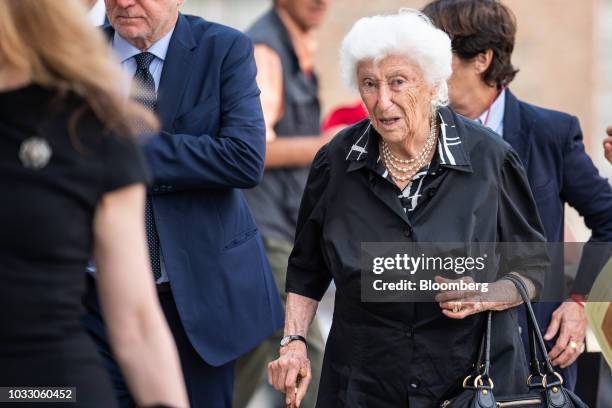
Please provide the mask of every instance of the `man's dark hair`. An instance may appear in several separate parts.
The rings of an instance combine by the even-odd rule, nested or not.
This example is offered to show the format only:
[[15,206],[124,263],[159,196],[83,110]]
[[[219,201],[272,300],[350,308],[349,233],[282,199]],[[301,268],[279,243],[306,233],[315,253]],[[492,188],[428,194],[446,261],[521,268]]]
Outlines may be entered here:
[[423,8],[423,13],[429,17],[436,26],[446,32],[451,38],[453,52],[463,60],[470,60],[488,49],[493,50],[493,57],[490,65],[483,75],[483,79],[488,85],[500,88],[510,83],[518,71],[511,63],[511,57],[514,46],[516,30],[516,20],[513,12],[498,0],[434,0]]

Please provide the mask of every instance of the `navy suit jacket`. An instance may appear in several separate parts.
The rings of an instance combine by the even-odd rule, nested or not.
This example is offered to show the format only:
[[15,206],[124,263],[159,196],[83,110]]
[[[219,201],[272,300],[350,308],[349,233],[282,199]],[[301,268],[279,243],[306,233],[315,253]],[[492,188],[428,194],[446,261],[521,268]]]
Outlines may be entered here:
[[[504,138],[517,152],[525,167],[529,181],[545,231],[548,242],[563,242],[564,220],[564,206],[566,202],[576,209],[592,232],[591,242],[612,242],[612,190],[607,179],[601,177],[584,148],[582,132],[577,118],[564,113],[541,108],[518,100],[508,89],[506,93],[504,120]],[[595,278],[594,274],[598,269],[586,264],[603,255],[596,246],[591,247],[587,245],[584,249],[583,259],[579,268],[577,278],[572,291],[583,294],[588,293]],[[543,291],[543,298],[556,298],[562,301],[564,283],[562,274],[553,272],[547,279]],[[547,327],[551,314],[556,305],[548,304],[547,309],[538,313],[539,322],[543,328]],[[536,304],[536,309],[544,309],[546,304]]]
[[[251,40],[236,30],[192,16],[180,15],[171,39],[160,80],[156,112],[161,122],[162,133],[148,140],[143,148],[153,179],[150,192],[165,265],[181,321],[193,346],[205,361],[214,366],[225,364],[254,347],[282,326],[284,317],[282,307],[258,230],[240,189],[255,187],[263,177],[265,146],[265,129],[256,80],[256,70]],[[106,34],[112,38],[114,32],[112,27],[105,27]]]

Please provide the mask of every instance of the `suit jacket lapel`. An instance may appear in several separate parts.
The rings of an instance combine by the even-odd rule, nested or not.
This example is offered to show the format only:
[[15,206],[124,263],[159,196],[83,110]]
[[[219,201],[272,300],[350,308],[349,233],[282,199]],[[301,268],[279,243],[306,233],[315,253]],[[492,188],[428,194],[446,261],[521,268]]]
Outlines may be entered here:
[[179,106],[180,101],[189,78],[193,66],[192,62],[194,55],[193,51],[196,47],[189,23],[183,15],[180,13],[174,32],[171,38],[165,60],[158,90],[158,102],[156,111],[162,124],[162,129],[169,132],[173,132],[172,124]]
[[516,151],[524,166],[527,167],[529,161],[529,157],[533,136],[533,122],[522,113],[520,103],[516,97],[507,88],[506,95],[503,125],[503,137]]

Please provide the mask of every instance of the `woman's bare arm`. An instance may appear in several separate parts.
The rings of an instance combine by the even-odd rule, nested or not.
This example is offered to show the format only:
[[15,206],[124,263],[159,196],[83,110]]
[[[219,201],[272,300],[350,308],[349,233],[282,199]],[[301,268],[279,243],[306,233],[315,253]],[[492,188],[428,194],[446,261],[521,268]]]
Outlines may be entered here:
[[[462,319],[470,315],[488,310],[499,311],[505,310],[522,304],[523,300],[513,282],[506,279],[501,279],[497,281],[489,284],[487,293],[476,291],[456,291],[452,290],[444,291],[440,291],[435,298],[442,310],[442,313],[448,317],[456,319]],[[526,286],[529,298],[532,299],[536,296],[536,288],[532,281],[516,272],[511,273],[518,277]],[[453,280],[436,277],[436,282],[452,282]],[[475,282],[471,277],[460,278],[466,282]]]
[[[300,341],[294,341],[279,350],[279,358],[268,364],[268,371],[269,383],[286,395],[286,406],[291,407],[299,407],[311,380],[311,371],[310,362],[308,358],[306,345]],[[300,335],[307,338],[308,329],[315,315],[318,305],[316,300],[293,293],[289,293],[286,301],[285,335]],[[298,376],[301,378],[298,385]]]
[[145,192],[144,185],[133,185],[104,195],[96,211],[94,219],[94,254],[98,271],[97,280],[99,293],[112,349],[138,405],[144,406],[162,403],[174,407],[188,407],[188,402],[183,377],[175,344],[158,302],[147,252],[143,211]]

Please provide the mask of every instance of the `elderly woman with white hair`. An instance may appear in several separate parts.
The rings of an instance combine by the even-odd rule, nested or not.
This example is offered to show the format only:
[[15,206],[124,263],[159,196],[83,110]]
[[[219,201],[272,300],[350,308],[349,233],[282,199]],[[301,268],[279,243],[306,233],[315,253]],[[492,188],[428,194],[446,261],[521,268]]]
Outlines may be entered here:
[[[355,24],[342,43],[341,64],[345,81],[358,89],[370,117],[342,131],[315,157],[301,205],[295,244],[288,266],[285,334],[278,359],[269,364],[269,382],[285,394],[288,406],[299,406],[310,381],[310,369],[307,354],[307,332],[319,302],[333,278],[337,288],[333,323],[328,340],[316,407],[436,407],[447,394],[456,390],[476,359],[482,335],[485,310],[496,310],[494,328],[506,335],[493,338],[491,371],[499,373],[495,387],[509,393],[523,388],[527,374],[513,307],[522,302],[512,282],[501,278],[489,284],[490,292],[507,294],[494,302],[474,298],[471,292],[442,292],[433,303],[369,303],[361,301],[361,242],[495,242],[504,241],[543,242],[542,228],[522,167],[514,151],[490,131],[448,109],[446,81],[451,73],[451,50],[449,37],[433,26],[425,16],[410,9],[396,14],[363,18]],[[542,285],[543,269],[534,268],[518,273],[532,298]]]

